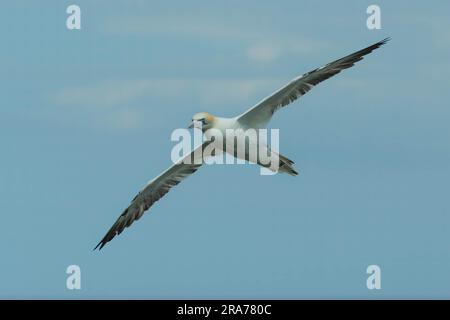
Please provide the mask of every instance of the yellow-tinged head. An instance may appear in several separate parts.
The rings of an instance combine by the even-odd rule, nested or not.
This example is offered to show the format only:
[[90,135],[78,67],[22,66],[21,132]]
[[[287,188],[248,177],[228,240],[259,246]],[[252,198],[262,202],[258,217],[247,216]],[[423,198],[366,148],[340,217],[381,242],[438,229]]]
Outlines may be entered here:
[[206,112],[199,112],[201,113],[196,113],[192,118],[192,122],[189,127],[190,128],[194,127],[195,128],[199,128],[203,130],[203,131],[208,129],[212,127],[214,122],[215,118],[214,116]]

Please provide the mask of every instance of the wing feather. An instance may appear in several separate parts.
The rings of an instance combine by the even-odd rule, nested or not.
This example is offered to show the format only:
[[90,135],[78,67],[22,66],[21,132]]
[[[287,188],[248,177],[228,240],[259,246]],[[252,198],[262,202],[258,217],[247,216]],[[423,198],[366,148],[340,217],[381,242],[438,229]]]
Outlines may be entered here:
[[275,112],[281,108],[291,103],[309,91],[315,86],[321,82],[339,73],[343,70],[351,67],[357,62],[363,59],[363,57],[386,43],[391,38],[387,38],[368,47],[316,69],[306,73],[299,77],[294,79],[286,85],[248,110],[238,118],[238,121],[247,126],[254,127],[265,127]]
[[[93,250],[98,248],[100,250],[117,235],[121,234],[125,228],[129,227],[135,221],[139,220],[147,209],[148,210],[154,203],[160,199],[171,190],[171,188],[177,185],[188,176],[197,171],[200,166],[202,165],[203,161],[198,161],[198,156],[202,154],[196,151],[201,148],[204,149],[210,142],[209,140],[185,157],[174,164],[160,175],[148,183],[133,199],[130,204],[122,213],[106,234]],[[189,158],[189,162],[185,161]]]

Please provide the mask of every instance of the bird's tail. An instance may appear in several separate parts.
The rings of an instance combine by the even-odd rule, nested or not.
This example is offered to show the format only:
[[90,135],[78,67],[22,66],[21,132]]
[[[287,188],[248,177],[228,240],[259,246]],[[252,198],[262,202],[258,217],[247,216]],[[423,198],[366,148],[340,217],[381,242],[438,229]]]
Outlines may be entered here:
[[286,157],[280,154],[279,155],[279,170],[277,170],[281,173],[286,173],[292,176],[294,176],[298,175],[298,173],[295,169],[293,165],[294,165],[294,162]]

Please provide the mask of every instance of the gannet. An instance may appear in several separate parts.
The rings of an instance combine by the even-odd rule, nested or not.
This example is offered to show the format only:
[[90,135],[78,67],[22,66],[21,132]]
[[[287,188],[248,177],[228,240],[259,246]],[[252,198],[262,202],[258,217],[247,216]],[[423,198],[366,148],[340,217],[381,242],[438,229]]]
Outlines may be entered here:
[[[205,133],[209,129],[217,129],[221,131],[228,129],[247,129],[251,128],[258,129],[265,128],[275,112],[281,108],[291,103],[309,91],[317,84],[337,74],[343,70],[351,67],[365,56],[386,43],[391,38],[387,38],[370,46],[306,73],[294,79],[274,93],[262,100],[242,114],[232,118],[217,117],[205,112],[196,113],[192,118],[192,124],[188,127],[201,128]],[[212,141],[207,141],[185,157],[181,159],[148,183],[134,198],[94,249],[101,249],[110,241],[142,216],[152,205],[166,194],[173,187],[178,184],[185,178],[198,170],[202,164],[195,161],[184,161],[188,158],[193,159],[199,148],[203,150]],[[293,166],[294,162],[283,156],[278,154],[280,163],[278,171],[295,176],[297,172]],[[228,150],[224,146],[223,151],[236,155],[234,150]],[[246,159],[252,162],[262,165],[257,159]],[[270,153],[270,147],[266,147]]]

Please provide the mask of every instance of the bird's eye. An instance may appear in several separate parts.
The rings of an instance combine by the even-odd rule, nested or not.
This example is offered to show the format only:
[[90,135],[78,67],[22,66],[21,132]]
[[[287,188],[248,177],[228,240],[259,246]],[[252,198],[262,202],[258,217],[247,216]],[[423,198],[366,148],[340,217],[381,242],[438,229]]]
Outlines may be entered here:
[[205,118],[204,118],[200,120],[202,123],[202,124],[206,124],[207,122]]

